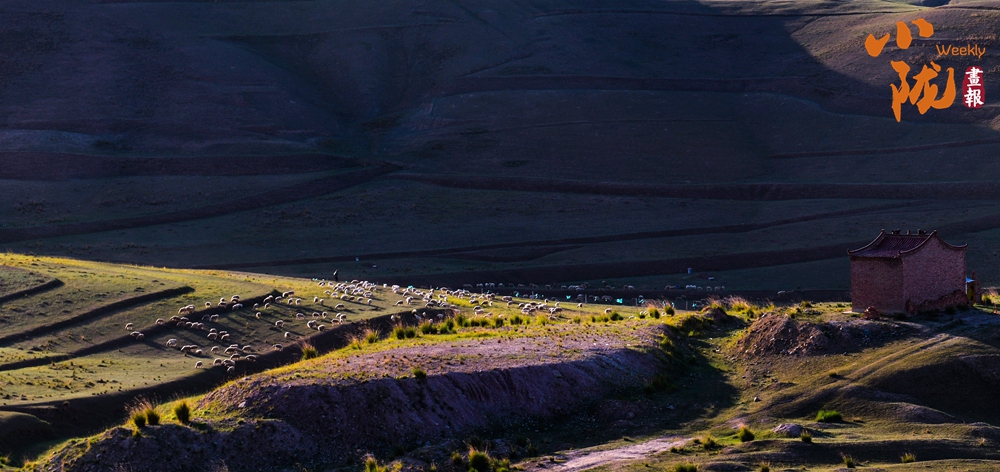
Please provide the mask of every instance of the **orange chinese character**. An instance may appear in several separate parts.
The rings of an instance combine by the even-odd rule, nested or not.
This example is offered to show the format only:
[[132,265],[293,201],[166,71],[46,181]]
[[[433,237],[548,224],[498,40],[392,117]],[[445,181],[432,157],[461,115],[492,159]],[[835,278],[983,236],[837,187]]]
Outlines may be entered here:
[[[882,50],[889,39],[890,35],[887,34],[880,38],[875,38],[873,34],[869,34],[865,42],[865,48],[870,56],[875,57],[881,54]],[[909,29],[904,22],[897,22],[897,37],[896,42],[898,47],[902,50],[908,49],[912,42],[912,35]],[[918,27],[918,34],[920,37],[927,38],[933,35],[934,31],[933,25],[924,19],[920,18],[911,22]]]
[[908,100],[912,104],[916,104],[920,114],[924,114],[929,108],[943,109],[952,105],[956,95],[956,88],[954,80],[954,68],[948,68],[948,79],[943,95],[937,99],[938,87],[929,81],[937,77],[941,67],[932,61],[930,69],[925,65],[920,72],[913,77],[915,85],[911,88],[907,77],[911,69],[909,65],[902,61],[891,61],[891,65],[898,74],[901,82],[899,86],[891,84],[893,95],[892,109],[898,123],[901,119],[901,105]]

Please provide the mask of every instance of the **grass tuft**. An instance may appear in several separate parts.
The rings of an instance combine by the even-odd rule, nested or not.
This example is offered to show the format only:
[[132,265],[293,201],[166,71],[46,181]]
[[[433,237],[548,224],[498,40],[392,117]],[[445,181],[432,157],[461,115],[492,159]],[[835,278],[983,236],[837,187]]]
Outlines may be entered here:
[[841,413],[835,410],[821,410],[817,413],[816,420],[818,422],[829,422],[827,423],[841,422],[843,421],[843,417]]
[[800,435],[800,440],[805,443],[810,444],[812,443],[813,437],[809,431],[808,430],[804,430]]
[[412,369],[412,373],[417,380],[423,380],[427,378],[427,373],[422,369],[418,367],[415,367]]
[[301,359],[304,360],[312,359],[318,357],[318,351],[315,347],[308,343],[302,344],[302,354]]
[[678,464],[673,467],[672,472],[697,472],[697,465],[690,463],[685,463],[683,464]]
[[856,466],[856,461],[852,456],[841,453],[841,456],[845,467],[850,468],[855,468]]
[[173,412],[179,423],[187,425],[190,421],[190,415],[191,411],[189,406],[186,401],[182,401],[173,408]]
[[914,454],[910,453],[905,453],[900,458],[902,463],[911,463],[916,462],[916,457]]
[[369,344],[373,344],[379,342],[381,333],[377,329],[369,328],[365,330],[364,335],[365,341]]
[[770,462],[762,461],[759,465],[759,472],[770,472],[771,468],[771,466]]
[[711,450],[719,448],[720,446],[715,438],[710,435],[707,435],[701,439],[701,444],[705,450]]
[[750,429],[745,426],[741,426],[737,433],[737,438],[742,442],[749,442],[755,440],[755,435]]
[[491,472],[491,459],[487,453],[471,447],[468,455],[469,469],[470,471],[483,472]]

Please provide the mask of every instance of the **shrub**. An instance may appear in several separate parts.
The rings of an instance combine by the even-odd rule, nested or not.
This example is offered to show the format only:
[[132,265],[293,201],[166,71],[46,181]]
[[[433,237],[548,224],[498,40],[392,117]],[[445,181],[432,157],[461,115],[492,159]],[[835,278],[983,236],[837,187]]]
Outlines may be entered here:
[[761,462],[759,466],[759,471],[762,472],[770,472],[770,463],[768,462]]
[[647,312],[645,311],[640,311],[638,315],[638,318],[641,319],[645,319],[647,316]]
[[460,465],[463,464],[464,460],[461,454],[457,451],[453,451],[451,455],[451,459],[452,463],[456,465]]
[[856,462],[854,458],[852,456],[841,453],[841,456],[846,467],[849,468],[855,468],[856,466]]
[[524,319],[519,315],[515,315],[511,317],[510,322],[511,325],[521,325],[524,321]]
[[504,324],[504,319],[502,318],[496,317],[498,318],[494,318],[493,323],[495,328],[499,328],[503,326]]
[[388,466],[380,465],[376,459],[372,456],[368,455],[365,460],[365,472],[388,472]]
[[623,319],[624,319],[623,316],[616,311],[613,311],[610,315],[609,320],[612,321],[619,321]]
[[302,360],[306,360],[318,357],[318,351],[315,347],[307,343],[302,345],[302,357],[301,355]]
[[158,425],[160,420],[160,416],[158,412],[151,405],[144,410],[144,412],[146,419],[146,423],[151,426]]
[[916,462],[916,457],[914,454],[910,453],[905,453],[901,458],[901,462],[904,463],[911,463]]
[[433,334],[437,334],[437,328],[429,321],[425,321],[420,324],[419,328],[421,333],[425,335]]
[[529,443],[526,449],[526,453],[528,457],[536,457],[539,455],[539,451],[536,445]]
[[745,426],[741,426],[737,433],[737,438],[742,442],[749,442],[754,440],[755,436],[751,430]]
[[393,336],[400,340],[406,338],[406,329],[402,326],[398,325],[393,329],[392,334]]
[[838,411],[834,410],[820,410],[816,417],[816,422],[839,422],[843,421],[843,417]]
[[409,339],[410,338],[415,338],[417,334],[417,330],[415,328],[411,327],[407,327],[404,331],[405,333],[405,337]]
[[142,412],[137,411],[132,413],[130,420],[137,428],[142,428],[146,426],[146,415]]
[[582,322],[582,318],[579,316],[575,316],[572,318],[572,322],[575,324],[581,324]]
[[673,306],[670,306],[665,308],[664,313],[671,316],[675,314],[675,310]]
[[458,326],[463,327],[468,327],[468,319],[465,314],[459,313],[455,318],[455,322]]
[[800,307],[803,308],[811,308],[814,306],[808,301],[804,300],[800,303]]
[[659,374],[654,376],[650,383],[644,386],[644,393],[650,395],[656,392],[673,390],[674,387],[671,380],[670,376],[666,374]]
[[456,327],[455,321],[451,319],[447,319],[444,324],[445,328],[450,332],[454,332],[455,330],[455,325]]
[[697,472],[697,465],[690,463],[686,463],[682,464],[678,464],[673,467],[672,472]]
[[489,455],[486,453],[471,447],[468,455],[469,469],[470,471],[474,470],[478,472],[491,472],[491,461]]
[[364,332],[365,337],[365,341],[370,344],[373,344],[379,341],[380,337],[380,331],[370,328]]
[[427,375],[427,373],[422,369],[418,367],[413,367],[412,372],[414,376],[417,380],[422,380],[426,379]]
[[710,435],[706,435],[705,437],[700,440],[704,449],[709,450],[715,449],[719,447],[719,445],[715,438]]
[[805,443],[812,443],[813,438],[811,434],[808,430],[804,430],[800,435],[800,440]]
[[544,315],[537,315],[535,319],[536,324],[540,326],[544,326],[548,324],[549,323],[549,319]]
[[188,424],[190,420],[190,408],[186,401],[182,401],[173,408],[173,412],[179,423],[184,424]]
[[655,307],[649,310],[649,316],[655,319],[659,319],[661,316],[660,311],[656,308]]

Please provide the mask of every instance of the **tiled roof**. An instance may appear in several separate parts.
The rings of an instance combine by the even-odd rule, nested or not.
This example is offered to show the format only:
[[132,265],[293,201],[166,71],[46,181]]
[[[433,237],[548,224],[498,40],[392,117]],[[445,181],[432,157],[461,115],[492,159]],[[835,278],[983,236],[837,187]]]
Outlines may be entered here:
[[[863,247],[858,249],[848,251],[848,254],[853,257],[878,258],[895,258],[920,247],[932,238],[940,239],[936,231],[926,234],[907,234],[887,233],[883,230],[875,240]],[[955,246],[940,240],[945,246],[954,249],[961,249],[967,246]]]

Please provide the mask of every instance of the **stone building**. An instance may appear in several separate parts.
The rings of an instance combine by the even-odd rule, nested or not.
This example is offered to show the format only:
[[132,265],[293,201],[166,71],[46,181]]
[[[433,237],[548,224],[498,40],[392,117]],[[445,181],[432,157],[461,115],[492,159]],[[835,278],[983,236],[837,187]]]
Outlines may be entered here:
[[966,290],[966,253],[967,245],[955,246],[943,241],[936,231],[929,233],[920,230],[915,234],[903,234],[898,230],[887,233],[883,230],[872,242],[861,248],[848,251],[851,263],[851,295],[853,312],[863,312],[870,306],[883,313],[903,312],[908,313],[966,306],[970,303]]

